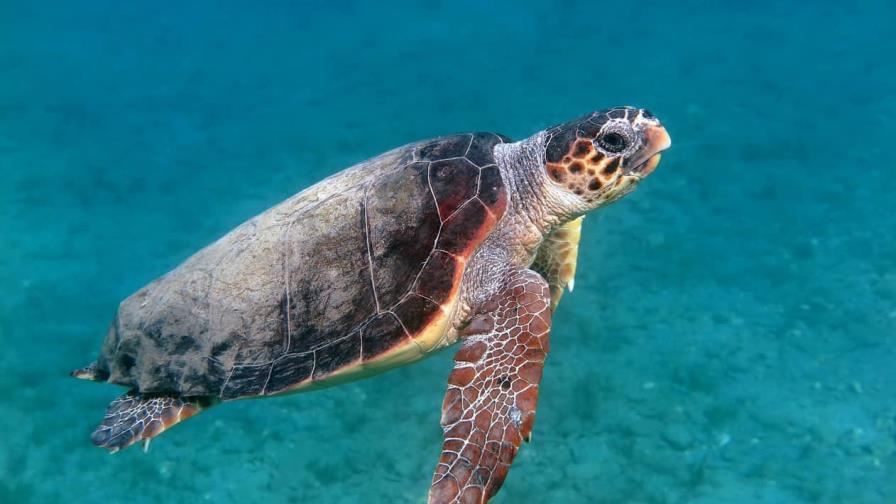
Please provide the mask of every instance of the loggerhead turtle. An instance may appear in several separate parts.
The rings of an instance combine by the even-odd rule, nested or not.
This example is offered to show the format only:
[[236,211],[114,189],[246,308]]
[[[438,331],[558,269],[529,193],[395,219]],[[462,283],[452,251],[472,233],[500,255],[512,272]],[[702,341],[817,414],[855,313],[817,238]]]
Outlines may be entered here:
[[470,133],[436,138],[392,150],[333,175],[246,222],[121,302],[95,363],[71,373],[76,377],[126,386],[130,391],[111,402],[91,441],[114,452],[139,441],[147,442],[171,426],[223,401],[306,391],[353,380],[413,362],[461,339],[442,408],[441,422],[445,439],[429,493],[429,503],[485,502],[498,491],[521,442],[530,438],[553,311],[565,287],[572,288],[582,215],[624,196],[653,171],[671,140],[660,123],[648,110],[625,107],[599,111],[537,133],[519,143],[494,133]]

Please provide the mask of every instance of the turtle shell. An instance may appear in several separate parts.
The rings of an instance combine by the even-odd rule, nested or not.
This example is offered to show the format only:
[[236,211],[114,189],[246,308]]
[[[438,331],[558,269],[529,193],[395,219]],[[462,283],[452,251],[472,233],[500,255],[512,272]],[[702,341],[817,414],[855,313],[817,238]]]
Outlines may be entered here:
[[218,396],[224,399],[273,394],[334,383],[416,360],[444,342],[447,325],[457,300],[466,262],[503,214],[506,203],[505,188],[492,153],[494,146],[507,139],[487,132],[444,137],[399,148],[332,176],[248,221],[122,302],[96,365],[108,381],[133,387],[144,393],[161,392],[192,396]]

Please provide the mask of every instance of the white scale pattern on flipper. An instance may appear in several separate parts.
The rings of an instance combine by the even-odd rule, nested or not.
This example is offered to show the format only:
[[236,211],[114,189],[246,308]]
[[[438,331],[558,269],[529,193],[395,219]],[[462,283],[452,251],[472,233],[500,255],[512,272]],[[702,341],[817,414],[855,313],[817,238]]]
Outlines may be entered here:
[[550,326],[550,298],[547,284],[540,275],[530,270],[524,270],[513,275],[493,305],[492,310],[475,318],[467,329],[473,333],[466,337],[455,357],[455,366],[448,380],[449,384],[443,404],[442,423],[445,436],[441,455],[434,474],[429,499],[430,504],[443,504],[467,502],[484,502],[497,492],[522,441],[528,441],[534,421],[539,384],[547,351]]

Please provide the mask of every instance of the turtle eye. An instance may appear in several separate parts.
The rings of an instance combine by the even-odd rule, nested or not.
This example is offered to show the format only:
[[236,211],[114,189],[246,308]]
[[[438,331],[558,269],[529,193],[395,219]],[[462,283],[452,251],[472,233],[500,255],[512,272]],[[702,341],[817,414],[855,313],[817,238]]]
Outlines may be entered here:
[[628,146],[628,140],[620,132],[611,131],[606,133],[605,133],[598,138],[598,142],[603,149],[610,153],[619,153],[625,150]]

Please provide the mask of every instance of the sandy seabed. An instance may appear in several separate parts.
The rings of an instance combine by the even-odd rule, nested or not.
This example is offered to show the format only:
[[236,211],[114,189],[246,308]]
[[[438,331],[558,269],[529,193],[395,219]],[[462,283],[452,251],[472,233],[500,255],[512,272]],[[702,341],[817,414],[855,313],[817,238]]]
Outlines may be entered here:
[[118,389],[69,379],[68,371],[93,359],[118,301],[244,220],[342,167],[409,141],[458,131],[492,130],[518,138],[597,108],[626,104],[650,107],[667,126],[675,142],[657,172],[630,197],[587,218],[575,292],[565,298],[556,316],[533,441],[523,448],[496,503],[896,503],[896,184],[892,148],[896,115],[896,68],[891,55],[896,12],[891,2],[814,3],[812,10],[754,1],[749,8],[715,7],[698,2],[643,2],[612,6],[583,2],[438,2],[380,5],[352,1],[333,8],[268,2],[263,9],[204,1],[184,6],[93,1],[28,3],[0,7],[0,430],[0,501],[14,503],[304,502],[423,503],[440,444],[439,411],[452,351],[364,382],[295,397],[231,403],[189,421],[158,438],[147,455],[134,448],[111,457],[89,443],[89,434]]

